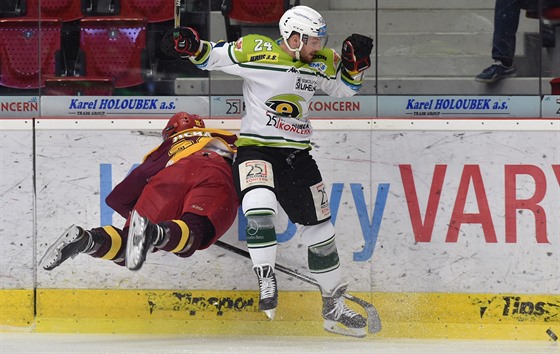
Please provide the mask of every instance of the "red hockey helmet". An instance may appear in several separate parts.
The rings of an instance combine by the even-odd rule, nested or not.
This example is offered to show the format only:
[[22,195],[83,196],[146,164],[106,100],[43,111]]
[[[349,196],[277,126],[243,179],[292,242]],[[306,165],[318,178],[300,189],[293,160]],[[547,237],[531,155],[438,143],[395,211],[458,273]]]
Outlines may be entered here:
[[165,140],[175,133],[188,129],[195,128],[205,128],[205,124],[202,118],[195,114],[191,114],[184,112],[176,112],[168,122],[166,126],[162,131],[162,138]]

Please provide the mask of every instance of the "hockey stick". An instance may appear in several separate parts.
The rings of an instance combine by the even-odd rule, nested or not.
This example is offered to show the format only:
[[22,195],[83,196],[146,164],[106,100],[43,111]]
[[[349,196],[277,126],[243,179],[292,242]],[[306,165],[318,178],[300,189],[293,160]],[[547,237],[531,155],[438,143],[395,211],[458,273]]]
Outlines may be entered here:
[[[349,300],[363,307],[367,314],[368,329],[369,333],[377,333],[381,331],[381,321],[377,310],[374,305],[345,292],[344,297]],[[319,287],[318,281],[308,276],[301,274],[296,271],[279,264],[275,264],[275,269],[281,272],[299,279],[315,286]],[[250,254],[246,251],[219,240],[214,243],[219,247],[237,254],[249,259],[250,259]]]
[[181,0],[175,0],[175,5],[174,20],[174,24],[175,28],[180,27],[181,23],[180,15],[181,5]]

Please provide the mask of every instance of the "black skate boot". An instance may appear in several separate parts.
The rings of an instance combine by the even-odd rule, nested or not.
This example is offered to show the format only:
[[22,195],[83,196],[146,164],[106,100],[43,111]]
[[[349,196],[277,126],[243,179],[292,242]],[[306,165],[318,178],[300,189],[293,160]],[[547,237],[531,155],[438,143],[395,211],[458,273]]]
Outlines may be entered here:
[[347,284],[341,284],[329,294],[323,294],[323,308],[322,313],[324,320],[324,328],[325,330],[333,333],[356,337],[366,337],[367,319],[347,307],[344,300],[344,294],[347,288]]
[[139,270],[145,261],[148,251],[153,250],[154,246],[160,242],[164,235],[164,230],[156,224],[152,223],[145,217],[139,215],[137,211],[133,210],[130,221],[126,251],[126,257],[125,261],[126,267],[132,270]]
[[265,312],[271,321],[274,317],[278,301],[278,294],[275,274],[273,268],[268,264],[263,265],[258,265],[253,267],[253,269],[257,275],[260,290],[259,299],[259,309]]
[[75,225],[72,225],[49,247],[39,263],[46,270],[52,270],[58,266],[69,258],[73,258],[80,253],[83,253],[90,249],[93,245],[91,234],[80,227]]

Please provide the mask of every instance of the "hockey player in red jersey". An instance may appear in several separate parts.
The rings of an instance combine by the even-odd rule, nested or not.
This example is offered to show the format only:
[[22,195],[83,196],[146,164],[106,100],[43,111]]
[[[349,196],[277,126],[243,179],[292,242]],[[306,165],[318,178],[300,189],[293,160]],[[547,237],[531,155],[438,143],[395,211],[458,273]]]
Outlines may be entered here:
[[230,228],[237,216],[238,200],[233,183],[231,165],[236,148],[234,144],[237,138],[235,134],[222,130],[206,128],[203,120],[197,115],[179,112],[171,118],[162,132],[163,142],[144,157],[144,161],[111,191],[105,202],[127,220],[123,229],[110,225],[87,230],[73,224],[49,247],[40,262],[44,269],[52,270],[71,257],[84,253],[96,258],[106,259],[134,270],[140,269],[146,258],[147,253],[152,249],[170,252],[180,257],[190,257],[195,251],[208,248]]
[[323,302],[324,328],[328,331],[351,336],[362,337],[366,335],[366,319],[346,306],[344,299],[347,284],[343,281],[327,194],[319,168],[310,153],[312,128],[309,118],[309,104],[318,89],[333,97],[348,97],[357,93],[362,85],[365,70],[371,66],[370,55],[373,45],[372,38],[358,34],[352,34],[343,43],[341,56],[332,49],[325,47],[328,36],[326,23],[318,12],[308,6],[295,6],[285,12],[279,23],[280,39],[256,34],[246,35],[231,43],[220,42],[216,43],[200,39],[196,30],[186,27],[175,28],[164,35],[161,46],[164,53],[189,60],[201,69],[222,71],[242,78],[246,112],[241,120],[240,137],[236,143],[238,150],[233,169],[236,186],[244,214],[248,220],[246,232],[247,244],[260,289],[259,307],[272,319],[278,304],[278,296],[275,269],[277,242],[274,220],[279,203],[293,222],[299,224],[306,249],[309,269],[320,286]]

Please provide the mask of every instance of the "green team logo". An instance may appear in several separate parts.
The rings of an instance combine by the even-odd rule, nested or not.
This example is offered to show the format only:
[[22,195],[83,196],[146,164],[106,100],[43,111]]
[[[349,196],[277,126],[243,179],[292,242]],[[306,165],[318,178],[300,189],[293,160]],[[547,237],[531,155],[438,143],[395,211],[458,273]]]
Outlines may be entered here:
[[275,111],[278,115],[293,118],[301,118],[303,110],[300,102],[305,100],[304,98],[298,95],[292,94],[284,94],[273,97],[266,101],[266,105]]

